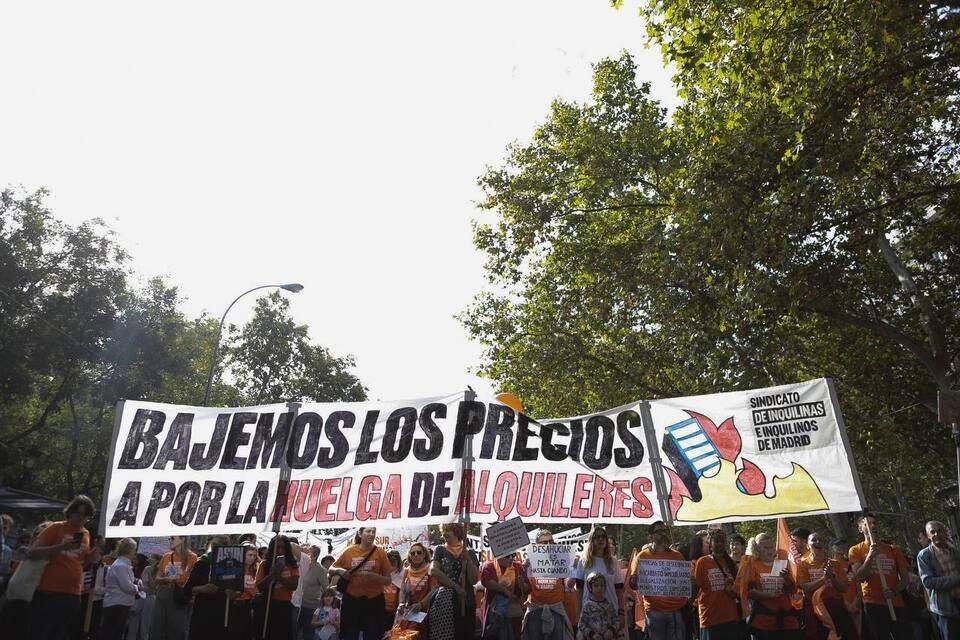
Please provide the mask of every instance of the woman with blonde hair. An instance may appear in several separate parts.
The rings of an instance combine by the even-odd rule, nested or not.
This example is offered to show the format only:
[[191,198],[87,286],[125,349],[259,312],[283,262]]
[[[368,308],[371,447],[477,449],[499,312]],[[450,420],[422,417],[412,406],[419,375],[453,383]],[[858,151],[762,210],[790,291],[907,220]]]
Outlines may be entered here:
[[104,584],[105,590],[103,600],[102,619],[99,637],[103,640],[120,640],[126,627],[128,614],[138,596],[139,588],[134,577],[133,562],[136,558],[137,542],[129,537],[119,541],[115,551],[116,560],[107,568]]
[[748,627],[751,634],[756,640],[800,640],[802,636],[799,624],[800,611],[793,607],[790,596],[796,588],[789,569],[784,565],[780,572],[773,574],[773,565],[776,560],[776,550],[774,538],[770,534],[762,533],[755,537],[757,556],[745,556],[740,566],[734,587],[741,594],[741,600],[749,603]]
[[602,527],[596,527],[589,533],[586,549],[583,557],[579,558],[572,574],[579,592],[579,601],[582,607],[590,597],[590,591],[585,584],[586,577],[593,573],[599,573],[604,577],[606,593],[606,598],[616,611],[623,611],[623,580],[620,575],[619,567],[614,555],[606,530]]

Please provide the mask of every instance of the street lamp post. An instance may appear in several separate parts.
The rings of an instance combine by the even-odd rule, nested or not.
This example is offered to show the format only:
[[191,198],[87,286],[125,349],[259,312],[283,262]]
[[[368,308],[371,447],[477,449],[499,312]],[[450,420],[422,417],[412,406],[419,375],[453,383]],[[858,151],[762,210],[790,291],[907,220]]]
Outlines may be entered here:
[[254,291],[266,288],[279,288],[293,293],[297,293],[304,289],[304,285],[297,283],[291,283],[279,285],[263,285],[252,288],[240,294],[232,301],[223,314],[220,321],[213,355],[203,400],[202,406],[207,406],[209,402],[213,378],[219,355],[219,346],[221,338],[223,326],[227,315],[234,304],[242,297]]

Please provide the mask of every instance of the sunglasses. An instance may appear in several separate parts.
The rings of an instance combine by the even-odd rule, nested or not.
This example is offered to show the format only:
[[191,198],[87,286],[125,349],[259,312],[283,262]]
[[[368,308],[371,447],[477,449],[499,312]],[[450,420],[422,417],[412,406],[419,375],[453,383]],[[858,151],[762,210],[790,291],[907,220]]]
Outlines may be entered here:
[[411,555],[424,555],[424,552],[420,550],[412,550],[408,553]]

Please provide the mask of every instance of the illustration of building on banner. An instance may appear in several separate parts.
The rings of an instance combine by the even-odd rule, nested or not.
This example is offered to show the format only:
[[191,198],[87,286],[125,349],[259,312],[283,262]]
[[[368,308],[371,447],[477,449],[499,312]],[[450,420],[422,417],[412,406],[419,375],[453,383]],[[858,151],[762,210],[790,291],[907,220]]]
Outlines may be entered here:
[[666,427],[660,446],[673,468],[664,468],[670,483],[668,503],[673,519],[678,522],[695,521],[699,522],[732,517],[758,517],[821,511],[829,508],[818,484],[802,465],[792,461],[792,471],[784,476],[773,476],[773,496],[765,495],[766,475],[754,462],[741,456],[742,440],[732,416],[724,419],[718,427],[710,417],[691,410],[684,410],[690,417]]

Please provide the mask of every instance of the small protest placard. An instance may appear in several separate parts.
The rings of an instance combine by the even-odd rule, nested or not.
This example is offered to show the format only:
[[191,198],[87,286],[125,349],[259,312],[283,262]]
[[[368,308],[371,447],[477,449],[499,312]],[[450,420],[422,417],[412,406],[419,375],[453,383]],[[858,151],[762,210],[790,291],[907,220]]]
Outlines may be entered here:
[[490,550],[495,558],[499,558],[517,551],[530,544],[527,532],[521,518],[517,517],[490,525],[486,531]]
[[640,559],[637,563],[637,592],[647,595],[675,597],[690,597],[692,589],[690,567],[690,563],[684,560]]
[[530,545],[528,553],[529,563],[529,576],[545,580],[554,579],[566,579],[569,575],[575,552],[572,544],[534,544]]
[[141,537],[138,542],[138,553],[148,556],[153,555],[163,555],[170,550],[169,537]]
[[211,570],[210,581],[222,588],[237,591],[243,591],[244,587],[243,571],[244,567],[244,548],[240,546],[225,546],[223,547],[214,547],[212,552],[213,556],[213,563]]

